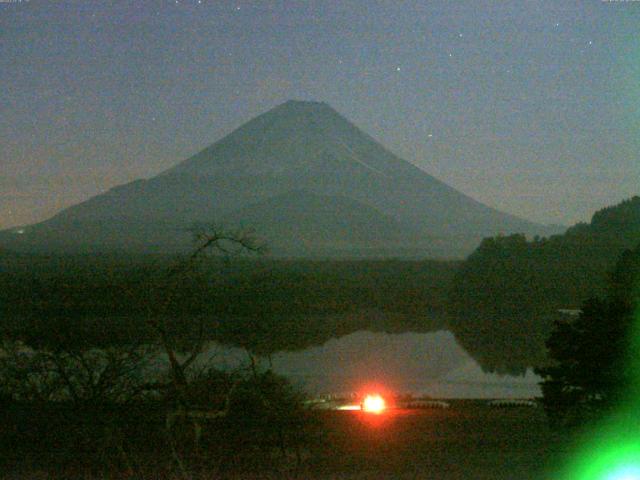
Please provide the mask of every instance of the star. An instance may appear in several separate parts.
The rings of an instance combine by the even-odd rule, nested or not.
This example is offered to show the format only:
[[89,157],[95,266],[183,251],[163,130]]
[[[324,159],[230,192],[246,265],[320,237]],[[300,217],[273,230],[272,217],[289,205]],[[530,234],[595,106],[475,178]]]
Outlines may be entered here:
[[401,67],[398,66],[396,69],[397,72],[400,72],[401,71]]

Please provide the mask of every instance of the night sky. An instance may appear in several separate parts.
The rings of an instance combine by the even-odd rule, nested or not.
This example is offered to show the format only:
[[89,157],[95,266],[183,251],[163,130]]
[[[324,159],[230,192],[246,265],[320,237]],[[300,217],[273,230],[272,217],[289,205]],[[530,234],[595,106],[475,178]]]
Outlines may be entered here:
[[640,192],[640,1],[431,1],[234,1],[190,0],[117,2],[0,0],[0,229],[43,220],[60,209],[137,178],[152,176],[216,141],[242,123],[288,99],[323,100],[397,154],[463,192],[491,206],[538,222],[569,224],[589,219],[594,211]]

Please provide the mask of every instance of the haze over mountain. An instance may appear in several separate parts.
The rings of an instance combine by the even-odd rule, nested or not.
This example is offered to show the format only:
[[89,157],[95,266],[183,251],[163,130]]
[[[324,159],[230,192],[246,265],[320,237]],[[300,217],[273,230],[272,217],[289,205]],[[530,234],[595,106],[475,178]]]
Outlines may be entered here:
[[547,233],[544,227],[493,209],[472,199],[391,153],[325,103],[288,101],[248,122],[208,148],[155,177],[123,185],[62,211],[47,221],[0,234],[0,243],[11,249],[83,251],[120,250],[169,251],[182,250],[190,245],[189,228],[196,223],[223,223],[226,227],[249,226],[266,239],[273,253],[285,255],[354,255],[461,256],[472,250],[484,236],[517,232],[532,234]]

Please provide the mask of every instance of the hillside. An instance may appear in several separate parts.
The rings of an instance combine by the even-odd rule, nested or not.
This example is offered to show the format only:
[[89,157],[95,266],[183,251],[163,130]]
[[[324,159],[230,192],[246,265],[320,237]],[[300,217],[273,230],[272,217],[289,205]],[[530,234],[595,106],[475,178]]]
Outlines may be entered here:
[[[123,185],[62,211],[47,221],[0,234],[0,244],[18,250],[98,252],[108,250],[168,252],[190,248],[189,228],[195,223],[224,221],[229,226],[249,223],[272,242],[280,254],[367,255],[406,255],[409,250],[412,256],[461,256],[471,251],[483,237],[500,233],[544,233],[543,227],[488,207],[461,193],[393,154],[324,103],[289,101],[255,118],[204,150],[155,177]],[[265,218],[272,218],[271,225],[265,225]]]
[[503,236],[485,239],[465,262],[456,274],[450,294],[452,318],[450,325],[465,348],[485,365],[500,370],[501,365],[517,363],[519,358],[523,366],[528,362],[544,360],[544,344],[559,309],[578,309],[585,299],[604,294],[609,281],[610,272],[623,252],[640,244],[640,197],[636,196],[619,204],[596,212],[589,224],[579,224],[569,229],[565,234],[528,241],[521,235]]
[[374,208],[347,197],[319,195],[304,191],[296,190],[245,207],[228,215],[227,223],[238,224],[243,228],[251,228],[264,237],[271,253],[291,253],[303,256],[325,253],[338,253],[341,249],[347,252],[354,247],[364,255],[390,249],[395,246],[398,250],[406,246],[405,241],[413,239],[416,244],[424,241],[418,232],[403,225],[392,216],[383,214]]

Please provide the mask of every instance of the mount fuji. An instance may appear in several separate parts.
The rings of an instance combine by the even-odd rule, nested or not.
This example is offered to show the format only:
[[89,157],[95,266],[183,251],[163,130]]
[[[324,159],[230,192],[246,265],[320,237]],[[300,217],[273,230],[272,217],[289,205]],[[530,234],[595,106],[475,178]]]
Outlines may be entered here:
[[366,256],[459,257],[471,252],[483,237],[504,233],[540,234],[545,232],[545,227],[493,209],[463,194],[389,151],[325,103],[302,101],[288,101],[251,120],[204,150],[150,179],[133,181],[64,210],[44,222],[0,232],[0,245],[15,251],[62,251],[85,252],[118,251],[174,252],[187,250],[191,245],[190,226],[214,222],[231,228],[248,226],[266,241],[272,254],[287,256]]

